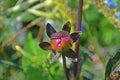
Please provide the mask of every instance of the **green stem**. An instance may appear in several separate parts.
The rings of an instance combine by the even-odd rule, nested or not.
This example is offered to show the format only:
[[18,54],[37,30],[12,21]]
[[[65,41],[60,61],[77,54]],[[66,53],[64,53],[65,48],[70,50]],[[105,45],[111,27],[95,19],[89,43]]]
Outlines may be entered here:
[[3,58],[4,59],[10,61],[10,59],[8,55],[5,51],[4,52],[0,46],[0,54]]
[[66,79],[67,80],[69,80],[69,77],[67,73],[66,63],[66,59],[64,54],[62,53],[63,64],[64,72]]
[[53,80],[55,80],[54,76],[51,72],[49,68],[50,67],[47,67],[48,71],[48,72]]
[[22,70],[22,67],[15,63],[11,62],[10,61],[1,59],[0,62],[1,64],[5,64],[11,66],[13,66],[21,70]]

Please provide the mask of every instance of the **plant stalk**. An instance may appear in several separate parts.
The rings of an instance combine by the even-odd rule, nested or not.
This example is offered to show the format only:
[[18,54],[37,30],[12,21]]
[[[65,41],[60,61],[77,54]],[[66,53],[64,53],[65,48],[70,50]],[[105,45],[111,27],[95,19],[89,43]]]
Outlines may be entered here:
[[67,71],[66,60],[65,56],[62,52],[62,56],[63,64],[64,72],[66,79],[67,80],[69,80],[69,77]]
[[[78,17],[76,27],[76,31],[80,31],[81,29],[82,16],[82,12],[83,0],[79,0],[78,9]],[[78,80],[78,73],[79,75],[78,70],[78,62],[74,62],[73,71],[73,75],[72,80]],[[80,40],[79,38],[75,44],[75,51],[77,58],[79,56],[79,52],[80,44]]]

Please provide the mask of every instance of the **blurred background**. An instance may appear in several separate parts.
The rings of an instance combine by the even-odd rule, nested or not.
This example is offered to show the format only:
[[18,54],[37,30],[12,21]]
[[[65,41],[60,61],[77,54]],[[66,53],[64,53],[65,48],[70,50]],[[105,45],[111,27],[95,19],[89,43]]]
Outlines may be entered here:
[[[71,34],[75,29],[76,23],[78,16],[77,18],[78,4],[78,0],[0,0],[0,80],[55,80],[65,80],[63,72],[63,68],[60,59],[58,59],[53,63],[51,64],[49,60],[50,58],[50,51],[45,51],[40,48],[38,44],[41,42],[45,41],[49,42],[50,40],[46,34],[45,29],[47,23],[49,23],[59,32],[62,28],[63,24],[70,20],[71,24],[71,28],[72,26]],[[105,71],[106,65],[110,57],[116,54],[116,53],[120,47],[120,0],[82,0],[84,1],[83,8],[82,23],[81,28],[82,34],[80,38],[81,39],[79,60],[83,60],[83,56],[85,57],[85,61],[82,67],[81,73],[79,79],[80,80],[104,80],[105,75]],[[70,73],[72,73],[72,67],[73,63],[69,62],[68,63],[68,68],[70,68]],[[74,45],[73,48],[74,50]]]

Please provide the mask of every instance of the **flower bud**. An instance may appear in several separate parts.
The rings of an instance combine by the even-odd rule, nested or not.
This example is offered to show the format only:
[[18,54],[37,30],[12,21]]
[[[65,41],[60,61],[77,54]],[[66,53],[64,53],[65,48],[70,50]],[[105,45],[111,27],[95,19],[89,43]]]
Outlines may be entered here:
[[51,45],[52,49],[53,49],[59,52],[64,51],[71,47],[73,42],[73,41],[69,34],[65,31],[62,31],[58,33],[52,35]]

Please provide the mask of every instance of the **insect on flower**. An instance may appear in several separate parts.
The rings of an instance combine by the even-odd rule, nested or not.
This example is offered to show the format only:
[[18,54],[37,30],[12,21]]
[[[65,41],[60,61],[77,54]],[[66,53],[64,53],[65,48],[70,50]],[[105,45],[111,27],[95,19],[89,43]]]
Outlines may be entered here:
[[80,32],[75,32],[71,34],[69,34],[71,29],[71,27],[70,22],[66,22],[68,23],[65,23],[62,29],[63,30],[59,32],[55,32],[57,31],[48,23],[46,26],[46,32],[49,38],[51,39],[50,43],[47,42],[43,42],[39,44],[40,47],[45,50],[52,50],[53,53],[51,55],[51,62],[52,62],[56,59],[62,54],[74,61],[77,59],[77,58],[74,51],[71,49],[72,45],[75,41],[78,41],[76,40],[80,37],[80,33],[79,35]]

